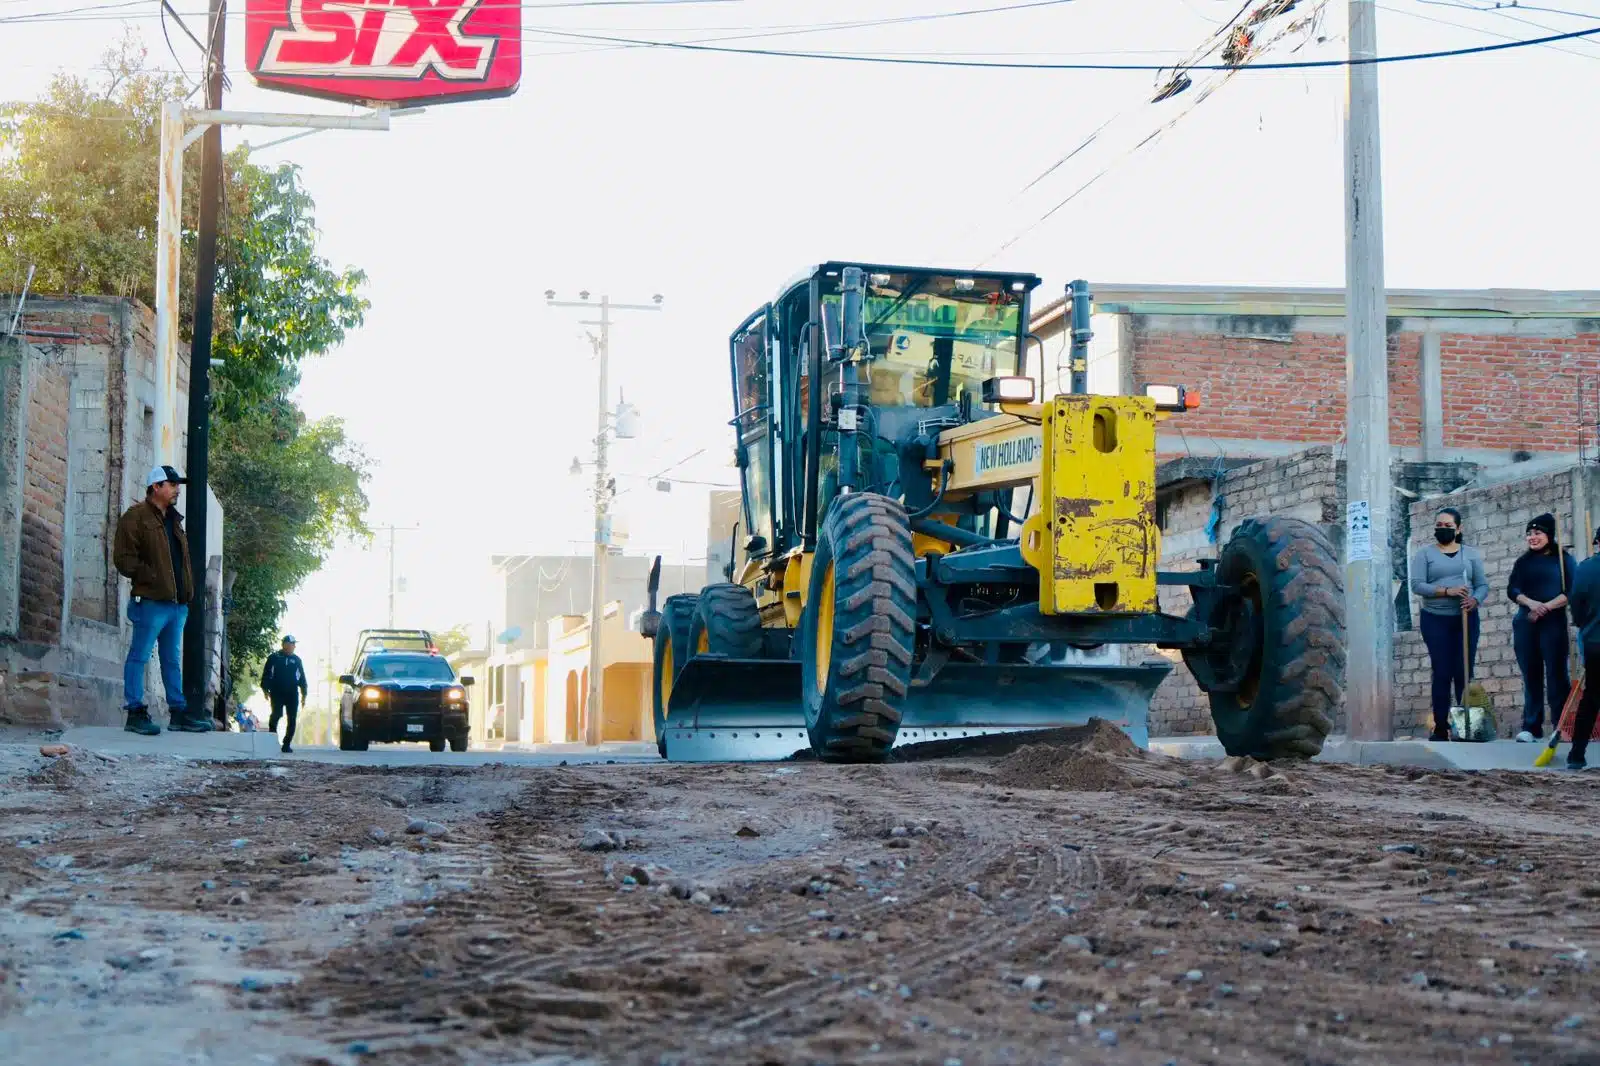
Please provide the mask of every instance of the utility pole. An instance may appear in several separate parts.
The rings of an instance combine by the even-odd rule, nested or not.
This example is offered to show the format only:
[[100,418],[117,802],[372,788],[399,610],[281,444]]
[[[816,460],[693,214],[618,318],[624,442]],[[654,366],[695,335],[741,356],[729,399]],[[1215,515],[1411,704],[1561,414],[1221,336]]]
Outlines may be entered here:
[[376,527],[381,530],[386,530],[388,534],[388,628],[393,629],[395,625],[396,603],[395,597],[397,584],[395,562],[396,558],[395,545],[395,533],[401,531],[415,531],[421,527],[415,526],[400,527],[393,524]]
[[[209,721],[211,716],[203,711],[209,679],[207,579],[209,575],[208,517],[209,413],[209,375],[212,345],[217,229],[221,191],[221,126],[211,125],[202,136],[202,166],[197,247],[196,286],[188,397],[188,503],[191,519],[187,529],[193,579],[193,596],[185,627],[182,670],[186,702],[192,722]],[[206,101],[208,110],[218,111],[222,108],[227,0],[210,0],[206,62]]]
[[1347,558],[1345,570],[1348,649],[1346,698],[1350,738],[1357,740],[1391,740],[1393,735],[1393,571],[1389,538],[1392,495],[1390,461],[1386,291],[1384,278],[1381,163],[1375,0],[1350,0],[1348,90],[1346,123],[1347,425]]
[[[582,729],[585,745],[598,746],[602,741],[603,703],[603,677],[602,634],[607,567],[611,537],[610,518],[610,498],[613,491],[607,465],[611,414],[609,402],[609,332],[612,310],[655,312],[660,310],[661,295],[654,296],[652,305],[614,303],[604,294],[599,300],[600,316],[598,320],[584,320],[582,324],[599,326],[599,336],[591,335],[598,362],[598,425],[595,443],[595,502],[589,647],[589,690]],[[547,306],[589,308],[588,292],[580,292],[581,302],[555,301],[553,290],[546,290]]]

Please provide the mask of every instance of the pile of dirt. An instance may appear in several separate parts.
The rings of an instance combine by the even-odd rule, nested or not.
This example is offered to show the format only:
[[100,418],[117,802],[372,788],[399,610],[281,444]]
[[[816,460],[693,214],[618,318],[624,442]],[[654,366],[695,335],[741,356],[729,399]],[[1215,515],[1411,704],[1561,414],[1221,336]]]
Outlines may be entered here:
[[1101,792],[1124,791],[1139,787],[1140,781],[1127,769],[1128,756],[1090,749],[1029,744],[1001,761],[997,776],[1001,784],[1017,788]]

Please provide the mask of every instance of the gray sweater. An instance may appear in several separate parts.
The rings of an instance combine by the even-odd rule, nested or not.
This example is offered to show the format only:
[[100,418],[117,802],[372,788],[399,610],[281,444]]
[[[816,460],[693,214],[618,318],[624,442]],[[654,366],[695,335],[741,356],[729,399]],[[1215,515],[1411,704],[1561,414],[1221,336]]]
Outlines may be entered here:
[[1481,604],[1490,594],[1481,554],[1473,547],[1463,544],[1454,555],[1445,553],[1435,544],[1429,544],[1418,550],[1412,557],[1410,567],[1410,587],[1412,592],[1421,598],[1422,611],[1439,615],[1460,615],[1460,602],[1455,596],[1441,597],[1436,594],[1441,588],[1467,586]]

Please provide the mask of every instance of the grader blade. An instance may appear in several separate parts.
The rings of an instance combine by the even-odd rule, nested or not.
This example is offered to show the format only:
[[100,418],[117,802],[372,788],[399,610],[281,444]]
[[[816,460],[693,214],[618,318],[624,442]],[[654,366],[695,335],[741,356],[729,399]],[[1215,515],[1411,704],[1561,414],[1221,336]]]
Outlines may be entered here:
[[[1148,745],[1148,708],[1155,691],[1172,667],[1162,662],[1136,666],[947,664],[928,685],[910,688],[902,707],[903,716],[894,746],[1084,724],[1095,716],[1121,727],[1140,748]],[[744,660],[701,655],[686,664],[672,690],[666,733],[667,759],[674,761],[711,762],[781,761],[811,748],[799,697],[801,663],[791,660]]]
[[1121,728],[1141,748],[1148,746],[1148,709],[1156,690],[1172,668],[1164,662],[1135,666],[1087,665],[1003,665],[950,663],[928,685],[910,689],[895,746],[1003,732],[1051,729],[1082,724],[1097,716]]
[[772,761],[785,759],[810,747],[800,700],[800,662],[792,660],[735,659],[701,654],[687,661],[674,684],[667,711],[666,756],[671,761],[712,762]]

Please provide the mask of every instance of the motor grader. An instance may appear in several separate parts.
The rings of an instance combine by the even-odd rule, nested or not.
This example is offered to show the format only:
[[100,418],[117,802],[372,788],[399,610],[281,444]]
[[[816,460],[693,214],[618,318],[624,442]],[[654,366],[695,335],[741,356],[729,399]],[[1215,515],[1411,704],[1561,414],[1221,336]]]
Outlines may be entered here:
[[[1345,634],[1341,570],[1329,539],[1314,525],[1287,517],[1246,519],[1217,556],[1187,570],[1162,570],[1156,491],[1157,424],[1197,405],[1182,386],[1154,383],[1135,396],[1089,395],[1086,374],[1091,298],[1083,282],[1070,287],[1072,391],[1038,401],[1044,345],[1028,332],[1036,276],[829,262],[808,271],[745,319],[730,336],[734,438],[743,505],[724,582],[656,603],[658,558],[642,629],[654,642],[654,719],[661,754],[676,761],[783,759],[808,748],[825,761],[880,761],[897,745],[1078,724],[1098,715],[1145,745],[1150,701],[1173,664],[1154,650],[1177,651],[1209,700],[1219,739],[1231,755],[1307,758],[1319,753],[1343,695]],[[1187,609],[1162,610],[1162,588],[1188,590]]]

